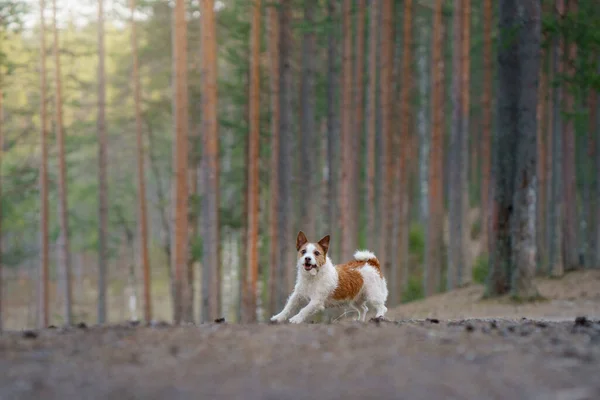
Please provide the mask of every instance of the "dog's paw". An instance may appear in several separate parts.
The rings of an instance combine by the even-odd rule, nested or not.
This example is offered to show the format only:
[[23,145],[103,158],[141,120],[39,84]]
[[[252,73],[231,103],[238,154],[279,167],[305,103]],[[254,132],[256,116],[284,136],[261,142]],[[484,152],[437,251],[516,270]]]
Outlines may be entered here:
[[279,323],[284,321],[285,319],[284,317],[279,314],[278,315],[272,316],[270,320],[272,322]]
[[303,319],[297,316],[293,316],[289,321],[290,323],[295,324],[299,324],[303,322]]

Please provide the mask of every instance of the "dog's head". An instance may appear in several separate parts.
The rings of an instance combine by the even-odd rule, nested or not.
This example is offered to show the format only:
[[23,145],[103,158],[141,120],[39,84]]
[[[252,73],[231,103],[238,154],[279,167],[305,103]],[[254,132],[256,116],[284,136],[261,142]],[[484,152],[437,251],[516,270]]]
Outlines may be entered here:
[[326,257],[330,241],[330,236],[328,235],[324,237],[316,243],[309,242],[305,234],[301,231],[298,234],[296,242],[296,247],[298,252],[297,267],[302,268],[307,272],[313,275],[315,275],[319,269],[326,263]]

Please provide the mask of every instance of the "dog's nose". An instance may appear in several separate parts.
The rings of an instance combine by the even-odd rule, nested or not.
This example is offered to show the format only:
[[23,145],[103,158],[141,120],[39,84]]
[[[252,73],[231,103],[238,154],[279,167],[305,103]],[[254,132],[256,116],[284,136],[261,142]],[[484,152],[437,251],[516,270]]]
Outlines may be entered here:
[[307,256],[306,258],[305,256],[305,262],[307,262],[307,263],[311,261],[311,258]]

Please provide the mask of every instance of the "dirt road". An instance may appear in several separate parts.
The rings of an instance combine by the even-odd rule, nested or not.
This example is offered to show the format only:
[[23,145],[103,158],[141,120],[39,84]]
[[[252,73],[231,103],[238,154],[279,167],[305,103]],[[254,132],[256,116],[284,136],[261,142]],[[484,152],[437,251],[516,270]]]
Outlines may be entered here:
[[263,399],[500,399],[579,400],[600,398],[600,323],[587,320],[560,322],[493,320],[450,321],[423,320],[386,322],[291,325],[245,325],[213,324],[185,327],[120,327],[55,329],[26,333],[6,333],[0,336],[0,399]]

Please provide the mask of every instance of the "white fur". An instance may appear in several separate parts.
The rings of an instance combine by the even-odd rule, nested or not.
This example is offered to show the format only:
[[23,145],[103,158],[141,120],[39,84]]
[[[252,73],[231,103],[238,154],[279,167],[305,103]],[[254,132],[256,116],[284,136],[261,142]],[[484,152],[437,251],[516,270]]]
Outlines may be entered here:
[[366,261],[377,258],[373,252],[366,250],[357,250],[354,254],[354,259],[360,261]]
[[[306,247],[307,252],[298,259],[297,266],[297,277],[295,287],[284,308],[280,313],[272,317],[271,321],[282,322],[288,319],[292,323],[302,323],[310,316],[327,307],[342,305],[348,305],[359,314],[357,320],[365,321],[368,309],[367,304],[371,305],[375,308],[377,317],[383,317],[387,310],[385,304],[388,294],[386,281],[375,268],[366,263],[358,268],[363,278],[363,287],[355,298],[348,301],[341,302],[330,299],[338,284],[338,273],[330,258],[326,256],[326,262],[323,266],[306,271],[304,267],[306,257],[312,257],[316,266],[316,259],[312,256],[317,247],[309,243]],[[367,251],[357,251],[354,256],[357,261],[365,261],[376,258],[374,253]],[[307,304],[294,316],[289,318],[302,304]]]

